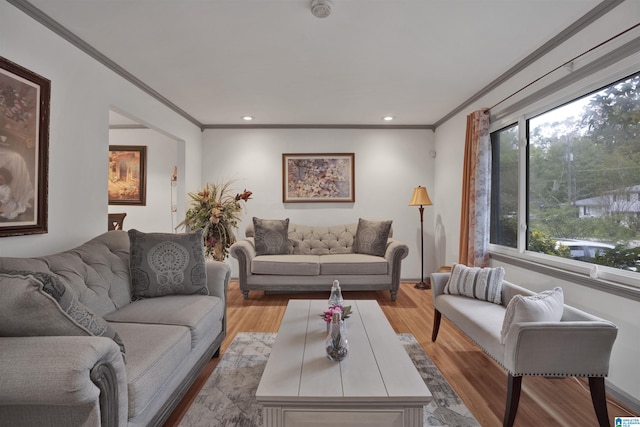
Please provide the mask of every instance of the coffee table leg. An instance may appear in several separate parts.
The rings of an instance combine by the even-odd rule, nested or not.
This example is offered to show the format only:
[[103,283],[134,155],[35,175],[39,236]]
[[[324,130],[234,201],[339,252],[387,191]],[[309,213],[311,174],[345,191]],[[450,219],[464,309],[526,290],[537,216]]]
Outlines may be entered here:
[[282,415],[282,411],[280,407],[271,407],[263,406],[263,427],[282,427],[283,425]]

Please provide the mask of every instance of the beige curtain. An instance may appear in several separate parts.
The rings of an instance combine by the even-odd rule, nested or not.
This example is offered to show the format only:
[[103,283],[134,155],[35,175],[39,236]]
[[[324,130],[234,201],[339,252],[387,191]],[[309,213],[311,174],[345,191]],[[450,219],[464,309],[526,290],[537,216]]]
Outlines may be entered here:
[[489,265],[489,256],[488,251],[490,227],[490,199],[491,157],[489,127],[489,109],[481,109],[467,116],[462,191],[461,227],[460,232],[459,263],[471,266],[485,267]]

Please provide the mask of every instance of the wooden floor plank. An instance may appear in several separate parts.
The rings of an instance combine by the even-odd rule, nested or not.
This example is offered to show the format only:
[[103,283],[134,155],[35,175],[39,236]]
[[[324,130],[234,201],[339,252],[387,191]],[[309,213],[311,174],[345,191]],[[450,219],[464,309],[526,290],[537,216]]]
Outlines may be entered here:
[[[492,427],[502,425],[507,389],[507,373],[444,317],[436,343],[431,342],[433,307],[431,300],[431,291],[415,289],[412,283],[402,283],[395,303],[391,299],[388,291],[343,292],[345,299],[376,299],[396,333],[411,333],[440,370],[444,376],[482,426]],[[597,422],[587,383],[583,380],[573,378],[549,379],[542,377],[524,377],[522,384],[522,392],[518,411],[515,422],[515,427],[596,426]],[[243,298],[236,281],[231,281],[228,293],[227,336],[220,351],[224,353],[238,332],[277,332],[288,301],[292,298],[328,298],[331,283],[323,293],[277,294],[266,295],[262,292],[251,292],[248,299]],[[166,423],[165,427],[177,426],[220,359],[212,359],[205,367],[200,375]],[[609,416],[638,416],[608,396],[608,406]]]

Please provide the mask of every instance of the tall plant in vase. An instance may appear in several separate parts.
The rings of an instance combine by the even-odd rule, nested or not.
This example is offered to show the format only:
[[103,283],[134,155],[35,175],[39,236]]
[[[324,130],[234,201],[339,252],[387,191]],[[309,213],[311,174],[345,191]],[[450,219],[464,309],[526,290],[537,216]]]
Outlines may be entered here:
[[179,226],[185,226],[192,230],[203,229],[205,251],[206,255],[220,261],[224,260],[228,255],[228,249],[236,240],[235,234],[243,207],[242,202],[246,202],[251,198],[252,192],[245,190],[241,193],[234,194],[230,187],[233,182],[224,182],[215,184],[207,183],[203,189],[196,193],[188,193],[191,200],[191,206],[185,215],[185,219]]

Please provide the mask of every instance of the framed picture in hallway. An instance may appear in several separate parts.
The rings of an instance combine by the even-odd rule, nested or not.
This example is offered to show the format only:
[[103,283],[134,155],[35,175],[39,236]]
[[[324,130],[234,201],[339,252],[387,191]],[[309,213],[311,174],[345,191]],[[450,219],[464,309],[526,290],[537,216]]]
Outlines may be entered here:
[[0,237],[48,233],[48,171],[49,149],[50,80],[49,80],[0,56]]
[[109,152],[108,193],[109,200],[109,205],[146,205],[146,146],[109,145]]
[[355,180],[354,153],[284,153],[282,157],[283,169],[283,203],[334,202],[355,202]]

